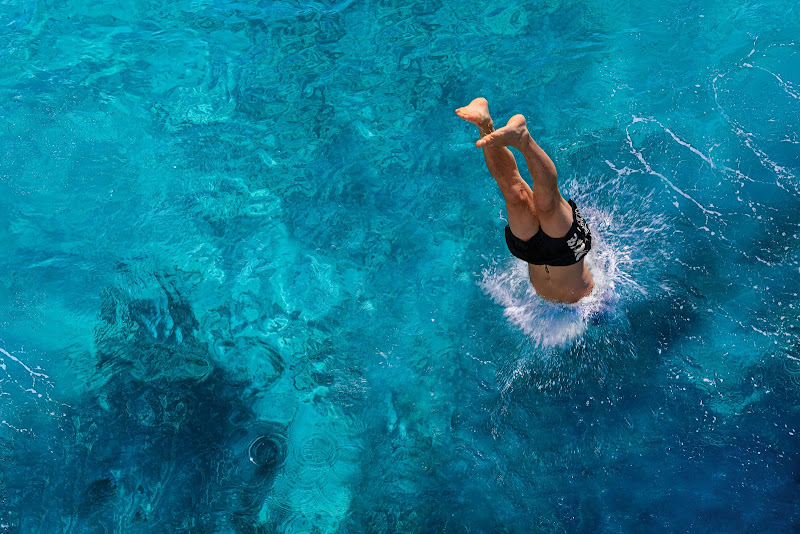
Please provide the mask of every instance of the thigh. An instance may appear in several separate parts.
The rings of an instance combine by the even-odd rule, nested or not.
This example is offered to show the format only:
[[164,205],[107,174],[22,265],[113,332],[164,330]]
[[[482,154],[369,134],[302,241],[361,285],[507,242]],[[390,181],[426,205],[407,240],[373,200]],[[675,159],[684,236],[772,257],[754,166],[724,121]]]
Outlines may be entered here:
[[545,234],[551,237],[556,238],[564,237],[569,231],[573,222],[572,207],[559,195],[555,202],[555,208],[547,212],[537,212],[538,222]]
[[507,203],[506,206],[508,224],[513,235],[523,241],[528,241],[539,231],[540,223],[538,218],[535,212],[532,199],[529,203]]

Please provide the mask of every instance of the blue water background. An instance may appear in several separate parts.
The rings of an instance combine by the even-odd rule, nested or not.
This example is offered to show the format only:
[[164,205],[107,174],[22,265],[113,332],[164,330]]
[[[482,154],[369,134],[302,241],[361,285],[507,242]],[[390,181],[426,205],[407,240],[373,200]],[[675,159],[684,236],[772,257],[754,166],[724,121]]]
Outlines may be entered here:
[[[514,4],[443,2],[102,2],[8,0],[0,3],[0,531],[13,532],[794,532],[800,523],[800,245],[800,9],[795,2],[553,1]],[[588,260],[600,290],[589,307],[545,306],[527,288],[524,269],[505,249],[503,200],[473,144],[478,133],[452,110],[484,95],[498,124],[519,112],[558,166],[562,193],[578,199],[598,243]]]

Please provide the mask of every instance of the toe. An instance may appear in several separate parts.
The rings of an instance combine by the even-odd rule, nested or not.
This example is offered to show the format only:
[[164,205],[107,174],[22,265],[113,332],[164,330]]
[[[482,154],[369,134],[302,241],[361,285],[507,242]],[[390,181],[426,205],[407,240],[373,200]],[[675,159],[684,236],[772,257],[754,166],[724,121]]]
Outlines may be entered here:
[[479,147],[487,146],[491,144],[494,139],[494,134],[490,134],[480,139],[476,142],[476,146]]

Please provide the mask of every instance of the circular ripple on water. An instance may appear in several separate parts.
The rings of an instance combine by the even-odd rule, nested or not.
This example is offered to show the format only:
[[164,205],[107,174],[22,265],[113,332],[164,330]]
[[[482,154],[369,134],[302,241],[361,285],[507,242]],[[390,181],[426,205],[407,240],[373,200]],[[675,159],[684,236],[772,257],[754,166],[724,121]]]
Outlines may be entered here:
[[283,440],[274,435],[262,435],[255,439],[251,444],[249,450],[249,461],[260,469],[268,469],[273,471],[282,466],[286,456],[285,444]]
[[323,431],[292,440],[290,458],[281,477],[276,481],[266,501],[269,512],[271,526],[281,531],[298,531],[293,529],[299,526],[298,521],[302,522],[304,517],[338,517],[345,512],[340,510],[342,501],[348,501],[342,497],[339,487],[340,482],[335,471],[335,467],[341,451],[336,439],[330,434]]
[[342,513],[327,510],[323,512],[307,513],[299,512],[284,516],[278,525],[273,525],[277,532],[295,533],[316,532],[337,532],[340,524],[347,510]]
[[284,430],[278,425],[268,422],[259,421],[253,423],[242,425],[233,430],[226,441],[227,459],[225,463],[226,478],[244,486],[259,486],[272,483],[276,475],[283,467],[287,454]]
[[346,505],[347,501],[340,493],[339,482],[332,477],[332,471],[328,469],[306,468],[296,464],[283,476],[275,483],[266,500],[266,504],[269,511],[269,520],[273,527],[282,526],[276,530],[284,532],[296,532],[308,530],[286,529],[287,524],[293,524],[304,517],[323,517],[340,516],[346,512],[346,506],[342,509],[342,502]]
[[297,511],[310,510],[319,506],[325,502],[324,493],[320,488],[320,482],[325,479],[326,473],[313,470],[300,470],[295,468],[287,472],[286,476],[281,478],[281,483],[275,485],[269,497],[281,505],[277,508],[287,511]]
[[312,532],[320,530],[320,525],[315,523],[311,518],[302,513],[294,513],[286,516],[280,524],[278,531],[283,532]]
[[333,437],[325,433],[317,433],[305,437],[298,442],[295,447],[296,457],[299,463],[302,465],[319,468],[324,467],[332,468],[337,460],[339,452],[339,446]]

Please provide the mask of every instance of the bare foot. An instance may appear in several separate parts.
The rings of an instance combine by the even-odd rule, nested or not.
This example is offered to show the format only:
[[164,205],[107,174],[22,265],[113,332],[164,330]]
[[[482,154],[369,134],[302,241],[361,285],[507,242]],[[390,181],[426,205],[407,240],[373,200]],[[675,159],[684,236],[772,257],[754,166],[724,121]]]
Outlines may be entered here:
[[493,146],[511,146],[520,149],[524,140],[529,136],[526,121],[523,115],[517,114],[508,121],[507,125],[484,136],[476,142],[476,147]]
[[475,99],[467,106],[456,109],[455,112],[459,117],[472,123],[478,127],[482,137],[490,134],[493,130],[492,120],[488,108],[488,101],[484,98],[480,97]]

